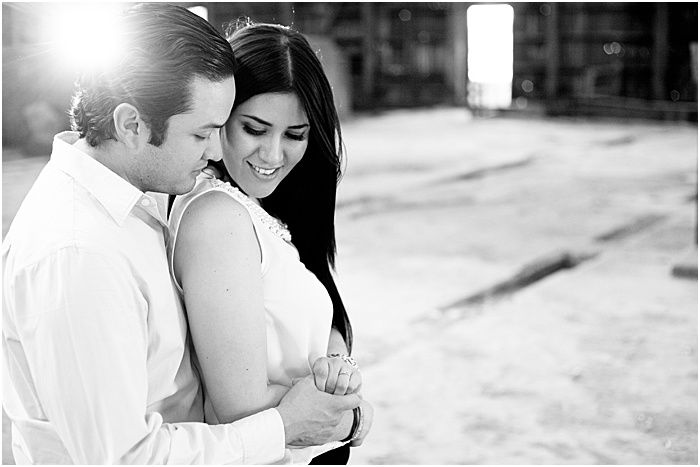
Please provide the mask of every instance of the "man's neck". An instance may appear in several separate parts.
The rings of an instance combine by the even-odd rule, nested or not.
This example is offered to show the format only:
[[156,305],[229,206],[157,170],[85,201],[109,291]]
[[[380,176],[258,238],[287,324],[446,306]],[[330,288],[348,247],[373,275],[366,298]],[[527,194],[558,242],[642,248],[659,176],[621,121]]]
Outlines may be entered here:
[[140,190],[144,192],[137,180],[130,176],[130,156],[118,143],[111,141],[104,142],[96,147],[91,146],[85,138],[81,138],[72,145],[79,150],[103,165],[122,178]]

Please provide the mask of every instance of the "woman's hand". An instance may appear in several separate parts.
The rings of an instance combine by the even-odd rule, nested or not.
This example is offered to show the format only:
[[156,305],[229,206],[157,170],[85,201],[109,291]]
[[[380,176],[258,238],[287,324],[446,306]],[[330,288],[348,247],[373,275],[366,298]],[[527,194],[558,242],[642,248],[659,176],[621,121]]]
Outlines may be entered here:
[[351,357],[338,355],[330,355],[332,356],[320,357],[314,363],[312,369],[316,386],[318,390],[331,394],[341,395],[358,393],[361,387],[362,381],[361,374],[357,365]]

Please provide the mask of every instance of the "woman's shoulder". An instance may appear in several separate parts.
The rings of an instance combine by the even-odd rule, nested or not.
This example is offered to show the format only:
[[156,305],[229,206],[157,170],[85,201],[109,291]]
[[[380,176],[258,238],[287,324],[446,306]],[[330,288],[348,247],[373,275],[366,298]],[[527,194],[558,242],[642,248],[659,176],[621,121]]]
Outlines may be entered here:
[[[172,252],[172,261],[176,283],[181,284],[179,275],[187,269],[199,267],[195,265],[217,263],[222,259],[221,252],[225,250],[227,258],[245,254],[257,246],[256,234],[251,215],[245,207],[225,190],[213,188],[201,191],[186,204],[178,214],[179,218],[171,220],[169,246]],[[224,266],[218,266],[223,270]]]
[[[244,201],[245,195],[239,190],[228,183],[203,173],[197,180],[193,189],[189,192],[185,194],[176,196],[173,203],[170,217],[171,221],[179,219],[185,212],[190,210],[191,205],[197,201],[196,205],[199,206],[209,203],[202,203],[201,200],[220,199],[217,203],[232,204],[230,205],[238,204],[245,205]],[[224,202],[227,199],[231,199],[229,203]]]
[[210,249],[219,251],[223,249],[230,252],[251,247],[256,244],[256,236],[252,217],[246,208],[239,202],[222,190],[209,190],[192,200],[181,215],[179,222],[175,227],[173,242],[180,247],[175,247],[175,251],[185,251],[189,250],[201,252]]
[[246,207],[243,199],[235,191],[236,189],[227,183],[217,180],[205,182],[209,185],[209,189],[204,190],[197,194],[197,196],[192,198],[185,208],[182,217],[182,222],[204,223],[215,222],[219,223],[236,222],[252,223],[251,215]]

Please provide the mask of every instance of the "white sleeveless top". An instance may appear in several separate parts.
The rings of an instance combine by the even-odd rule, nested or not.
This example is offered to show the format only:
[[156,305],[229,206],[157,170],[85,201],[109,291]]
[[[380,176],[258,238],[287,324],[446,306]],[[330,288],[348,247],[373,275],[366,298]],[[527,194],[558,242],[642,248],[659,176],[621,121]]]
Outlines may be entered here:
[[[290,235],[285,225],[267,213],[238,189],[230,184],[214,178],[208,178],[205,174],[198,179],[195,188],[189,193],[175,199],[169,219],[170,238],[168,244],[168,255],[171,265],[171,273],[179,293],[183,295],[182,287],[174,276],[172,265],[175,245],[182,215],[192,201],[207,192],[218,191],[225,193],[245,207],[251,217],[262,255],[261,268],[266,318],[267,348],[267,375],[270,383],[292,386],[292,378],[301,377],[311,374],[311,367],[316,358],[326,355],[332,319],[332,302],[324,286],[300,261],[298,251],[290,242]],[[207,398],[205,386],[205,414],[208,423],[218,423]]]

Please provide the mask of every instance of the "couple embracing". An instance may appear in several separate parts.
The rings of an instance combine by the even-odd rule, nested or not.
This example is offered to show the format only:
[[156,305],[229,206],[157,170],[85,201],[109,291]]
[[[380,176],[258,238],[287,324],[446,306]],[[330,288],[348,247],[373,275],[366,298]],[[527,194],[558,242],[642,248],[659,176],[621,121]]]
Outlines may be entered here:
[[346,464],[350,446],[361,445],[371,426],[374,409],[361,398],[361,373],[352,356],[352,329],[332,275],[335,255],[334,210],[342,153],[341,131],[330,87],[319,61],[303,35],[283,26],[260,24],[238,25],[225,40],[209,23],[183,8],[165,4],[145,4],[129,7],[120,19],[122,52],[111,63],[80,77],[71,107],[72,131],[55,136],[51,158],[21,206],[3,243],[3,405],[12,422],[13,452],[17,463],[253,464],[276,463]]

